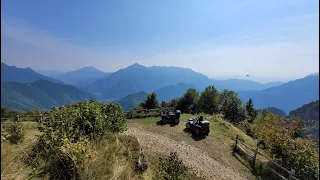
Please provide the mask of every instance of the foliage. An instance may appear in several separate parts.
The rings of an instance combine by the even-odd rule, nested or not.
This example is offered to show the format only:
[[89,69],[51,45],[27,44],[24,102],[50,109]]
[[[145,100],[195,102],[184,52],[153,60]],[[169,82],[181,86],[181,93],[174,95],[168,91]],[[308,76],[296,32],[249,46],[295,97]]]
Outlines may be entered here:
[[237,123],[246,119],[247,117],[246,109],[242,106],[242,102],[238,96],[234,91],[224,90],[223,91],[220,95],[220,111],[223,112],[224,116],[232,122],[235,123]]
[[[193,88],[189,88],[179,100],[177,104],[177,109],[181,110],[183,112],[196,113],[198,109],[197,107],[197,103],[199,98],[199,94],[197,90]],[[194,112],[189,112],[192,111]]]
[[159,163],[156,169],[155,175],[155,179],[175,180],[177,180],[185,178],[187,174],[188,169],[187,166],[184,165],[181,159],[180,160],[176,152],[171,152],[169,156],[169,157],[164,158],[160,157],[159,159]]
[[160,105],[160,106],[164,108],[168,107],[168,104],[164,101],[162,101]]
[[249,121],[249,123],[252,123],[253,121],[257,116],[258,112],[254,107],[253,100],[250,98],[246,104],[246,110],[248,114],[249,118],[250,116]]
[[3,126],[3,132],[5,139],[7,139],[10,143],[14,144],[18,144],[18,143],[23,141],[25,136],[25,130],[22,124],[17,122],[8,122],[10,123],[5,123]]
[[218,111],[219,96],[219,92],[216,90],[214,86],[209,86],[205,88],[205,89],[201,94],[199,100],[199,105],[202,112],[209,114],[217,113]]
[[21,115],[21,113],[17,111],[11,110],[8,109],[8,108],[1,106],[1,118],[15,118],[17,115]]
[[34,158],[31,161],[39,161],[35,164],[41,164],[44,166],[37,166],[35,169],[41,173],[49,173],[51,177],[60,178],[77,178],[86,161],[90,158],[89,144],[96,142],[109,133],[118,133],[125,130],[125,122],[123,110],[118,103],[111,103],[109,104],[90,101],[75,103],[67,108],[65,107],[59,109],[53,108],[50,114],[50,117],[44,120],[40,130],[42,134],[39,139],[39,142],[33,149],[30,156]]
[[158,107],[159,105],[159,103],[157,99],[157,95],[153,92],[153,93],[147,95],[147,99],[139,105],[141,107],[145,109],[154,109]]
[[277,159],[279,159],[281,164],[288,169],[292,168],[296,170],[296,174],[299,178],[304,179],[315,179],[319,178],[319,168],[318,164],[319,160],[319,155],[315,148],[315,143],[307,139],[303,139],[299,137],[304,130],[301,121],[295,118],[289,119],[280,116],[276,116],[268,112],[264,112],[261,116],[260,114],[252,126],[253,131],[255,136],[264,141],[270,153],[274,154]]
[[170,107],[176,108],[179,100],[178,98],[176,98],[169,100],[169,101],[167,106]]

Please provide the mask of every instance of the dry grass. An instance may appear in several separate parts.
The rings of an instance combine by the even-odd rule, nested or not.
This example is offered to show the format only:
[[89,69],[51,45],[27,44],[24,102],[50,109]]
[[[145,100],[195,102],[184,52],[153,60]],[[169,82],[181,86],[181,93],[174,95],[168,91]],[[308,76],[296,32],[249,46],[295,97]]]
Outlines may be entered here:
[[21,122],[26,130],[25,140],[21,143],[16,144],[12,144],[7,141],[3,140],[1,140],[1,179],[29,179],[27,178],[32,169],[25,164],[22,159],[23,157],[27,156],[28,151],[37,140],[36,134],[37,135],[39,134],[37,127],[38,123],[34,122]]

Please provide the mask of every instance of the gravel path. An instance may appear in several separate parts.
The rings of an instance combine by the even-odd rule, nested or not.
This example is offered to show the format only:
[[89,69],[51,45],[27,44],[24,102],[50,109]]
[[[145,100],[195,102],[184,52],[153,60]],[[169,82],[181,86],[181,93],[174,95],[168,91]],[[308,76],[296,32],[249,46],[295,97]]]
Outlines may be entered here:
[[199,175],[204,176],[211,180],[217,179],[236,180],[245,179],[241,175],[230,168],[223,165],[214,159],[210,157],[207,153],[198,148],[183,141],[176,141],[162,134],[158,134],[153,132],[146,131],[141,128],[131,127],[124,133],[128,135],[132,135],[138,138],[140,144],[146,151],[150,151],[164,153],[168,154],[173,151],[177,152],[179,156],[183,161],[187,165],[197,172]]

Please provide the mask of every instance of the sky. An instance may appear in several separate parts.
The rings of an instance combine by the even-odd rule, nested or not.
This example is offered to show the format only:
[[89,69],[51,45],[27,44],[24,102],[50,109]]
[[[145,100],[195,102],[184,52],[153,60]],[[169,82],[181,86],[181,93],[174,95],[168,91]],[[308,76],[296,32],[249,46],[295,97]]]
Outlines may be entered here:
[[211,77],[259,77],[271,80],[282,80],[302,77],[315,72],[319,72],[319,1],[315,0],[232,0],[202,0],[198,1],[186,0],[163,0],[159,1],[141,0],[96,0],[92,1],[82,0],[59,0],[51,1],[35,0],[31,1],[17,0],[1,0],[1,62],[19,67],[30,67],[37,70],[54,71],[71,71],[87,66],[93,66],[105,72],[113,72],[136,63],[147,66],[175,66],[189,68]]

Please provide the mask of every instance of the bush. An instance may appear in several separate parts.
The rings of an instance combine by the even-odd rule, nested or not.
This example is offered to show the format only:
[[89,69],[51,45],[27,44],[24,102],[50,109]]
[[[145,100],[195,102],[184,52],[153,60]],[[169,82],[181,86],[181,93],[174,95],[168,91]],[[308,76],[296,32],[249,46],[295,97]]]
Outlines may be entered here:
[[6,140],[13,144],[17,144],[18,142],[22,142],[24,140],[25,134],[25,130],[22,124],[21,124],[17,122],[11,122],[9,123],[5,123],[3,126],[4,135]]
[[257,118],[252,126],[252,130],[259,140],[263,140],[268,149],[267,149],[270,153],[275,155],[275,157],[284,167],[288,169],[292,168],[296,170],[296,176],[300,179],[319,179],[319,154],[315,147],[315,143],[310,140],[306,139],[298,138],[303,131],[303,127],[301,122],[297,119],[287,119],[283,117],[274,115],[267,112],[265,112]]
[[185,178],[187,176],[188,168],[183,164],[181,158],[180,160],[176,152],[171,152],[168,158],[159,158],[159,163],[155,172],[155,179],[161,179],[176,180]]
[[44,120],[40,129],[42,133],[39,139],[39,143],[34,147],[30,155],[34,159],[28,162],[37,161],[38,166],[35,167],[37,175],[50,174],[50,177],[60,179],[73,179],[79,177],[79,173],[84,166],[86,160],[90,158],[89,146],[92,141],[97,142],[110,133],[115,134],[123,131],[126,129],[125,124],[124,114],[119,104],[113,103],[108,104],[91,101],[87,101],[77,103],[71,106],[58,109],[59,108],[53,108],[48,118]]

